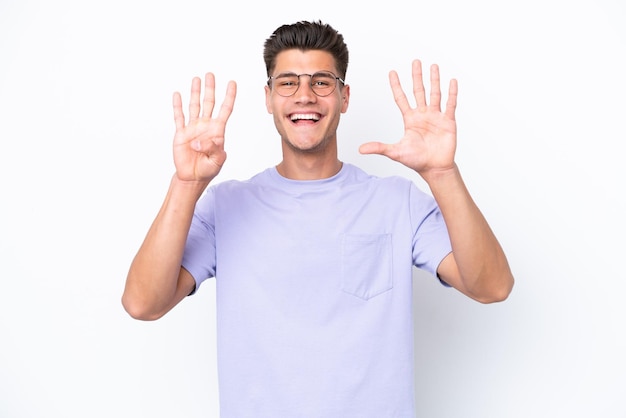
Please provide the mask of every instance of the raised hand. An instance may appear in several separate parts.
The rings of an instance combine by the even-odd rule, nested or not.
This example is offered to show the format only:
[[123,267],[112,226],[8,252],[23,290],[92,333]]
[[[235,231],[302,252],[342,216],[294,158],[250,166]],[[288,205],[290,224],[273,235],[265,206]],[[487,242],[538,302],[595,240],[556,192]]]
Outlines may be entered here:
[[173,109],[176,131],[174,138],[173,150],[176,175],[179,180],[207,182],[213,179],[219,172],[226,158],[224,147],[225,129],[227,121],[232,112],[236,95],[236,84],[233,80],[228,83],[225,98],[216,117],[212,116],[215,105],[215,76],[208,72],[205,76],[205,90],[202,105],[200,101],[201,91],[201,80],[197,76],[192,80],[191,93],[189,105],[189,119],[187,123],[182,109],[182,101],[180,93],[176,92],[173,96]]
[[430,103],[427,103],[422,74],[422,66],[420,60],[414,60],[412,64],[413,92],[415,99],[416,107],[412,108],[400,84],[396,71],[391,71],[389,75],[390,84],[395,101],[402,114],[405,129],[404,135],[397,144],[387,144],[379,142],[371,142],[361,145],[359,151],[364,154],[379,154],[384,155],[413,169],[423,176],[427,176],[430,172],[455,168],[454,157],[456,146],[456,129],[455,112],[457,100],[458,87],[455,79],[450,80],[449,91],[445,112],[441,111],[441,95],[439,69],[437,65],[432,65],[430,69],[430,82],[431,86]]

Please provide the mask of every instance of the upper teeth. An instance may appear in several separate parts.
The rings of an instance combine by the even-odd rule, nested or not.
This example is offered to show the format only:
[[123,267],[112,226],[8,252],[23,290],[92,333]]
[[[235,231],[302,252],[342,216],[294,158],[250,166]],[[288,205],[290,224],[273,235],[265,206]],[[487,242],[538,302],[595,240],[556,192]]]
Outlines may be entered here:
[[302,119],[309,120],[317,120],[319,119],[317,115],[315,114],[295,114],[291,115],[291,120],[298,120]]

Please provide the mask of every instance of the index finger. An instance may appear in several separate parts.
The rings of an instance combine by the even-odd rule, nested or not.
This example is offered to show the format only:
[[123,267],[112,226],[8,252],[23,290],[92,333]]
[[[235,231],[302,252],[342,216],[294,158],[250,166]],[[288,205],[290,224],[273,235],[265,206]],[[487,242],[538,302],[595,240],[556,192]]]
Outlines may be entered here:
[[390,71],[389,75],[389,79],[394,99],[398,107],[403,114],[410,110],[410,104],[401,86],[398,75],[396,71]]
[[225,98],[220,108],[217,118],[225,123],[229,118],[232,113],[234,106],[234,102],[236,97],[237,87],[236,82],[231,80],[228,83],[226,91]]
[[458,87],[458,83],[456,79],[451,79],[449,84],[449,88],[448,97],[446,105],[445,113],[450,119],[455,120],[455,110],[457,105]]

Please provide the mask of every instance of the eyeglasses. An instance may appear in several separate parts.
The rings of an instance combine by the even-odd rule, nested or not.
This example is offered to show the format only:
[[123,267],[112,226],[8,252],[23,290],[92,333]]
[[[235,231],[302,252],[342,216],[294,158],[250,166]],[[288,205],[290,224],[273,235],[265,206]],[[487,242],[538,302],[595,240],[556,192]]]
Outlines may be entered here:
[[313,74],[305,74],[283,73],[276,76],[270,76],[267,81],[268,85],[274,89],[280,96],[287,97],[294,95],[299,88],[301,76],[310,76],[309,84],[312,90],[317,96],[322,97],[330,95],[335,89],[338,81],[345,85],[345,81],[331,72],[325,71],[320,71]]

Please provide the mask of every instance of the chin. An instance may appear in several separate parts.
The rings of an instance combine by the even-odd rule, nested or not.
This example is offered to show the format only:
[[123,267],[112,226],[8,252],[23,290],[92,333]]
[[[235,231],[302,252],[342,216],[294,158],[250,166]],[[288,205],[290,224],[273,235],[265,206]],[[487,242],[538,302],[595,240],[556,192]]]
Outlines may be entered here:
[[322,151],[326,148],[327,143],[324,141],[292,141],[287,139],[283,141],[287,147],[292,150],[297,152],[304,153],[314,153]]

